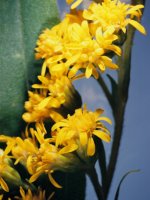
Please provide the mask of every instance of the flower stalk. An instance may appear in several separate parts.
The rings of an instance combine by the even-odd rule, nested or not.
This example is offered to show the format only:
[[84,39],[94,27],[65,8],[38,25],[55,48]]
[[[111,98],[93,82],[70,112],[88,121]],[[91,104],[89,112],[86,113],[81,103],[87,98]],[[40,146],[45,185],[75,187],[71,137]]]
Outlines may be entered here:
[[[102,77],[99,77],[98,81],[102,88],[109,102],[112,109],[113,114],[115,122],[114,132],[114,136],[113,141],[111,153],[107,170],[106,177],[106,181],[104,184],[104,190],[105,198],[107,199],[109,192],[111,186],[112,180],[114,176],[118,158],[121,140],[123,134],[123,130],[124,118],[128,96],[130,81],[131,64],[132,50],[132,46],[134,37],[135,29],[131,26],[128,27],[128,32],[126,41],[122,49],[122,56],[118,58],[117,64],[121,67],[118,71],[118,80],[116,96],[111,97],[111,95]],[[139,3],[145,3],[145,1],[134,1],[134,0],[131,2],[135,5]],[[112,100],[115,99],[115,101]],[[116,105],[113,104],[115,103]]]
[[93,167],[94,168],[89,168],[91,169],[87,170],[87,174],[89,177],[93,185],[95,192],[97,196],[98,200],[105,200],[103,190],[101,184],[99,182],[97,173],[95,168]]

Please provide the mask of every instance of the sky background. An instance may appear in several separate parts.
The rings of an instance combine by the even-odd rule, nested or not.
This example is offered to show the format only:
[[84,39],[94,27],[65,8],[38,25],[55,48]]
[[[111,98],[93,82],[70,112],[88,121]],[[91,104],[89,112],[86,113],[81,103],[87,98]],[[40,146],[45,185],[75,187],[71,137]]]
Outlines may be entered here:
[[[147,31],[147,36],[144,36],[137,31],[135,35],[133,46],[132,57],[131,79],[130,84],[129,93],[129,97],[126,110],[124,125],[123,135],[121,143],[118,161],[117,166],[112,184],[112,186],[108,200],[113,200],[116,189],[119,182],[123,175],[130,170],[138,169],[142,170],[138,173],[134,173],[128,176],[124,181],[121,187],[120,193],[119,200],[150,200],[150,155],[149,157],[150,149],[150,81],[149,77],[150,73],[150,64],[149,60],[150,56],[150,10],[149,12],[150,4],[150,0],[147,0],[146,2],[144,14],[142,19],[142,23]],[[89,109],[95,110],[95,109],[100,107],[104,109],[106,115],[112,119],[112,117],[108,102],[104,95],[102,91],[94,79],[90,79],[86,80],[82,80],[75,83],[76,88],[80,93],[82,97],[83,103],[86,103]],[[93,187],[90,182],[88,178],[87,179],[86,200],[97,200]],[[60,4],[61,11],[63,14],[66,9],[65,0],[57,0]],[[105,144],[107,158],[109,157],[111,148],[111,144]]]

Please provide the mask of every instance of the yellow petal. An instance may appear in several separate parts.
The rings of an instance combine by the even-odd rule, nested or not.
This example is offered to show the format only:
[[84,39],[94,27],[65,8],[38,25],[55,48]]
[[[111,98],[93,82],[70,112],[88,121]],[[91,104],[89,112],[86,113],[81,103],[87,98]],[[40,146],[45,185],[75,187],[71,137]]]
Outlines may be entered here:
[[0,200],[3,200],[3,195],[0,195]]
[[110,124],[112,124],[112,122],[109,118],[105,117],[100,117],[96,120],[98,120],[102,121],[100,120],[108,122]]
[[87,150],[87,155],[92,156],[95,154],[95,145],[94,141],[92,137],[90,137],[88,141]]
[[56,136],[56,143],[55,143],[57,147],[64,142],[64,140],[66,133],[65,131],[59,131]]
[[116,54],[120,56],[121,54],[121,48],[115,45],[111,45],[106,48],[113,51],[116,53]]
[[101,62],[102,63],[98,63],[99,69],[102,71],[100,72],[104,72],[106,69],[105,65]]
[[138,5],[134,6],[127,11],[126,14],[131,14],[135,12],[133,11],[136,11],[140,9],[144,8],[144,6],[140,4],[141,5]]
[[146,35],[146,31],[144,27],[139,23],[137,21],[133,20],[132,21],[130,18],[129,23],[134,27],[140,32],[145,35]]
[[110,142],[111,138],[110,135],[105,133],[105,132],[97,130],[94,130],[93,134],[100,138],[100,139],[105,141],[106,142]]
[[59,100],[55,98],[51,98],[50,102],[50,106],[55,108],[59,108],[61,103],[60,101],[59,103]]
[[55,64],[54,66],[50,67],[49,66],[50,72],[51,74],[57,76],[61,76],[62,74],[66,74],[68,70],[68,69],[65,65],[64,63],[59,63],[61,64]]
[[50,112],[50,116],[51,118],[54,122],[58,122],[64,119],[63,116],[55,111],[51,110]]
[[73,77],[72,80],[72,81],[77,80],[84,78],[85,78],[85,74],[83,73],[81,74],[79,74]]
[[21,186],[20,189],[20,193],[23,199],[27,198],[26,197],[25,192]]
[[32,174],[34,173],[32,166],[33,157],[32,156],[28,156],[27,163],[26,161],[27,168],[29,173]]
[[92,64],[89,64],[86,69],[85,74],[86,78],[90,78],[92,74],[92,68],[93,68]]
[[49,64],[56,63],[61,60],[63,59],[63,55],[58,55],[51,57],[48,59],[47,60],[47,66]]
[[76,144],[70,144],[62,148],[59,152],[61,154],[69,153],[74,151],[78,149],[78,145]]
[[83,132],[79,133],[80,142],[82,146],[86,145],[87,143],[88,138],[87,137],[87,133],[86,132]]
[[22,157],[21,157],[17,159],[16,160],[14,164],[15,165],[17,165],[22,159]]
[[76,2],[72,4],[71,9],[75,9],[77,7],[81,4],[83,0],[77,0]]
[[96,39],[98,42],[99,44],[101,42],[102,34],[102,28],[100,26],[96,31]]
[[0,179],[0,184],[3,190],[6,190],[4,191],[9,192],[9,189],[7,184],[1,176]]
[[48,174],[48,175],[50,182],[57,188],[62,188],[62,186],[57,183],[51,175],[50,171]]
[[115,29],[113,25],[111,27],[110,25],[104,33],[104,37],[105,35],[106,37],[113,34],[115,31]]
[[71,78],[74,76],[75,76],[75,75],[78,71],[80,69],[80,65],[77,64],[75,65],[71,68],[69,72],[68,77]]
[[38,84],[34,84],[33,83],[32,88],[37,89],[47,89],[47,86],[45,86]]
[[43,173],[43,170],[39,170],[41,171],[38,171],[30,177],[29,182],[31,183],[37,180],[39,176]]
[[16,140],[12,141],[7,145],[7,147],[5,149],[4,154],[7,155],[12,149],[16,142],[14,141]]
[[67,5],[68,4],[70,4],[74,1],[72,0],[66,0]]
[[79,59],[80,55],[81,54],[77,54],[68,59],[66,63],[65,62],[66,67],[70,67],[72,65]]
[[106,56],[102,56],[102,59],[105,65],[106,66],[110,68],[111,69],[118,69],[118,65],[117,65],[113,63],[112,64],[112,60]]
[[74,130],[69,130],[68,133],[67,131],[64,139],[67,140],[69,140],[74,137],[74,136],[76,133],[76,131]]
[[41,75],[44,76],[45,76],[46,70],[47,65],[45,61],[42,66]]
[[43,84],[48,85],[49,83],[49,81],[46,77],[42,76],[38,76],[38,78]]
[[63,120],[63,121],[58,122],[53,125],[51,129],[53,131],[61,127],[66,126],[67,126],[67,120]]
[[51,98],[52,97],[47,97],[41,101],[38,105],[37,107],[38,109],[42,109],[46,107],[46,105],[47,107],[50,102]]

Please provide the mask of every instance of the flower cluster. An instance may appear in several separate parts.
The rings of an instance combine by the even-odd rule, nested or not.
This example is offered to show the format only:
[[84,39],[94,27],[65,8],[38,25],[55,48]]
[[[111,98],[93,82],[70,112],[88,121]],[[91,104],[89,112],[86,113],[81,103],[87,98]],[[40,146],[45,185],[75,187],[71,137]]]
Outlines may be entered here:
[[[15,180],[17,186],[21,186],[20,193],[22,199],[45,199],[45,192],[39,191],[37,195],[33,195],[26,183],[22,181],[20,176],[11,163],[11,158],[15,159],[14,165],[21,164],[28,172],[30,176],[28,185],[35,181],[43,174],[47,174],[51,183],[58,188],[62,188],[51,175],[56,171],[70,172],[85,168],[91,162],[90,158],[96,155],[95,137],[106,142],[110,142],[111,138],[110,133],[106,126],[107,123],[111,124],[111,120],[103,115],[104,110],[100,109],[91,112],[87,109],[86,105],[82,106],[81,100],[80,96],[73,85],[73,81],[77,80],[84,77],[89,78],[92,76],[97,79],[100,73],[104,72],[107,68],[115,70],[119,68],[113,61],[113,55],[121,56],[121,47],[119,43],[122,33],[125,35],[127,31],[127,25],[129,24],[133,26],[142,33],[145,34],[145,28],[136,21],[140,19],[142,5],[133,6],[123,3],[118,0],[104,0],[103,3],[91,3],[87,9],[83,10],[77,10],[75,9],[83,0],[72,1],[74,0],[67,0],[67,4],[72,4],[70,13],[66,15],[62,22],[50,29],[45,29],[38,39],[35,50],[35,55],[36,59],[43,59],[43,64],[41,68],[41,73],[38,77],[38,83],[32,85],[32,90],[28,92],[28,99],[25,103],[25,112],[22,117],[24,121],[28,123],[24,137],[7,137],[3,135],[0,136],[0,141],[7,144],[5,151],[0,150],[0,185],[3,190],[8,191],[9,189],[7,183]],[[28,189],[27,194],[23,189]]]
[[[45,200],[46,199],[45,192],[46,191],[42,191],[39,187],[38,189],[38,192],[35,194],[34,195],[30,189],[29,188],[27,192],[26,193],[22,187],[20,187],[20,191],[21,197],[16,197],[16,199],[21,200]],[[49,199],[51,199],[50,197]]]
[[[121,48],[117,45],[120,40],[121,34],[126,34],[127,26],[129,24],[133,26],[142,33],[145,34],[146,33],[144,27],[134,19],[140,20],[141,14],[140,8],[143,8],[143,5],[138,5],[134,6],[127,4],[121,2],[117,0],[104,0],[102,4],[91,3],[88,9],[81,11],[73,11],[65,17],[61,23],[53,27],[51,30],[47,29],[41,34],[37,42],[36,53],[36,59],[44,59],[44,63],[42,69],[42,75],[44,75],[47,67],[50,72],[57,70],[57,74],[58,73],[63,70],[68,70],[68,78],[78,78],[78,73],[80,69],[84,72],[79,76],[84,76],[87,78],[91,77],[92,75],[96,78],[98,78],[99,72],[104,72],[108,68],[113,69],[117,69],[118,67],[114,62],[113,64],[112,58],[108,55],[112,54],[121,55]],[[79,3],[82,1],[77,1],[72,5],[74,8],[74,5]],[[69,4],[74,1],[68,1]]]

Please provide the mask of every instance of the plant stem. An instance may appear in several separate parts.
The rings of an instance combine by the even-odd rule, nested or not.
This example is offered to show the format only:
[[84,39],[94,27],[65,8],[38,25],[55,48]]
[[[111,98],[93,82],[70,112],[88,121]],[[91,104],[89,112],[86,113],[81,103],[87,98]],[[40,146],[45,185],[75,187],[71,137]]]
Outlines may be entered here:
[[128,98],[128,94],[130,79],[131,58],[132,43],[134,35],[135,30],[134,28],[130,26],[128,30],[128,34],[127,39],[123,48],[123,52],[122,57],[118,59],[118,63],[121,67],[119,71],[118,78],[118,83],[117,100],[117,104],[113,113],[114,114],[115,124],[114,138],[112,146],[111,154],[109,163],[108,167],[107,176],[107,182],[105,194],[107,198],[107,196],[111,185],[115,170],[119,152],[120,142],[122,137],[123,129],[124,117],[126,105]]
[[[118,60],[118,64],[120,68],[118,75],[118,86],[117,91],[115,97],[110,93],[104,81],[101,76],[99,77],[98,82],[101,86],[109,102],[113,112],[115,123],[114,133],[114,137],[112,147],[110,158],[108,166],[107,174],[105,173],[107,177],[103,179],[106,181],[102,183],[105,185],[103,186],[105,199],[107,199],[108,194],[111,186],[112,180],[114,175],[118,157],[120,144],[122,136],[123,131],[123,127],[126,104],[128,99],[128,93],[130,80],[131,60],[131,56],[132,44],[134,36],[135,29],[133,27],[129,26],[128,30],[127,39],[123,47],[123,51],[122,55]],[[136,5],[137,3],[145,4],[145,0],[132,0],[132,4]],[[102,171],[102,162],[100,166],[101,168],[101,173]],[[100,160],[99,158],[99,162],[101,162]]]
[[112,109],[113,107],[113,101],[112,96],[109,90],[108,89],[108,88],[100,73],[99,74],[99,79],[98,77],[97,81],[102,88],[104,93],[106,96],[109,103]]
[[99,182],[97,173],[95,168],[93,167],[87,170],[87,174],[89,177],[92,183],[97,196],[98,200],[105,200],[103,192],[102,187]]
[[98,156],[98,160],[100,168],[101,177],[102,181],[102,187],[104,192],[105,190],[106,183],[107,173],[106,158],[104,146],[102,141],[98,139],[99,140],[95,140],[97,149]]
[[[115,124],[114,138],[111,153],[107,174],[107,182],[106,189],[104,192],[106,198],[107,198],[112,181],[114,174],[118,156],[119,152],[120,143],[122,136],[123,129],[124,117],[126,105],[128,98],[128,93],[130,81],[131,60],[132,46],[135,30],[133,27],[129,26],[128,30],[127,39],[123,48],[123,53],[120,59],[118,59],[118,63],[121,68],[118,75],[118,92],[117,99],[118,99],[116,108],[113,113],[114,114]],[[134,5],[141,4],[145,5],[146,0],[133,0],[130,2]]]

